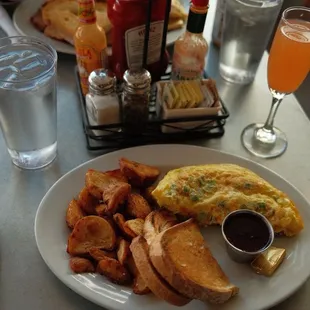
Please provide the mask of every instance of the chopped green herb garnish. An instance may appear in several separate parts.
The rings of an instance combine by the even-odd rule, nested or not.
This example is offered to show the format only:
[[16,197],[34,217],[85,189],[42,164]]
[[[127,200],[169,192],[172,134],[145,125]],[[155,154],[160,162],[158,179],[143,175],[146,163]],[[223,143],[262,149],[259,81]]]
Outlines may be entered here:
[[195,202],[199,201],[199,199],[198,195],[194,194],[192,194],[191,193],[190,198],[193,202]]
[[252,184],[250,183],[245,183],[244,186],[245,189],[251,189],[252,188]]
[[204,185],[204,183],[202,179],[200,177],[198,180],[199,185],[202,186]]
[[176,189],[176,184],[172,184],[170,188],[174,190]]
[[206,181],[209,187],[210,186],[215,186],[216,185],[216,181],[214,180],[208,180]]
[[190,190],[188,186],[184,186],[183,189],[184,194],[185,193],[189,193]]
[[221,201],[216,205],[219,207],[224,208],[225,206],[225,201]]
[[264,202],[260,202],[257,204],[257,208],[261,210],[265,210],[266,208],[266,204]]

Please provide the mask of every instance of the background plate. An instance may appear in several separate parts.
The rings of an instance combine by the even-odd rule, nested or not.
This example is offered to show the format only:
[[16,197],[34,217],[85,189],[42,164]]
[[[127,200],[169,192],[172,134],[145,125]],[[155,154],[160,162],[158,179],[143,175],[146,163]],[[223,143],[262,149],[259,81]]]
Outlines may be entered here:
[[219,227],[210,227],[202,231],[214,255],[232,282],[240,288],[240,294],[224,305],[218,306],[206,305],[199,301],[192,301],[181,309],[188,310],[212,310],[216,309],[231,310],[259,310],[268,308],[285,299],[302,285],[310,274],[309,256],[310,252],[309,242],[310,238],[310,205],[298,190],[282,178],[266,168],[248,160],[224,153],[206,148],[186,145],[152,145],[140,147],[125,149],[107,154],[90,161],[76,168],[57,181],[46,194],[37,211],[35,222],[35,233],[37,245],[44,260],[55,275],[66,285],[82,296],[108,309],[119,310],[172,310],[177,308],[152,296],[140,296],[133,294],[130,288],[114,285],[103,277],[96,274],[87,274],[79,275],[73,274],[69,268],[69,257],[66,252],[66,245],[69,232],[65,222],[66,209],[70,200],[77,195],[84,185],[85,172],[90,168],[102,170],[109,170],[118,168],[118,161],[121,156],[140,162],[157,166],[162,170],[162,176],[169,170],[180,166],[213,163],[235,163],[250,169],[290,196],[298,207],[305,223],[305,228],[296,238],[276,238],[275,245],[287,248],[287,257],[277,272],[270,278],[257,275],[246,265],[238,264],[230,260],[225,251],[225,246]]
[[[16,28],[22,35],[33,36],[37,37],[54,47],[58,52],[75,55],[74,47],[67,43],[52,39],[46,36],[41,32],[35,28],[32,24],[30,20],[32,16],[33,16],[46,0],[24,0],[16,9],[13,15],[13,22]],[[184,31],[185,27],[177,30],[171,31],[167,33],[167,45],[173,44],[176,40]],[[188,3],[185,6],[187,11],[189,6]],[[181,0],[181,2],[186,3],[186,0]]]

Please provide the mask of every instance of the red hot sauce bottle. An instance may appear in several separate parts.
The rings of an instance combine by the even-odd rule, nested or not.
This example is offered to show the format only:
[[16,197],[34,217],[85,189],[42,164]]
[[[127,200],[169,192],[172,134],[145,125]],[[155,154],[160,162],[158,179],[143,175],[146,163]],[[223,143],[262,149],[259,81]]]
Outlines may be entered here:
[[[119,80],[121,80],[125,71],[129,68],[132,69],[142,69],[145,31],[145,27],[147,15],[148,0],[108,0],[108,16],[112,24],[112,49],[111,68]],[[146,69],[150,72],[153,82],[158,81],[167,68],[168,62],[168,56],[167,51],[164,55],[162,62],[160,60],[162,38],[167,35],[163,31],[166,6],[166,0],[152,0],[152,7],[149,39],[147,63]]]

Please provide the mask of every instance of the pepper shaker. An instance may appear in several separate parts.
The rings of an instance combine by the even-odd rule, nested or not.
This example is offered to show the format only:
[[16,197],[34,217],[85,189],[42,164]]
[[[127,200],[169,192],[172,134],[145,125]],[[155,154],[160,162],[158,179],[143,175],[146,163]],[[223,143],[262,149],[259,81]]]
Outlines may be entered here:
[[122,101],[122,108],[123,122],[125,126],[127,131],[140,132],[142,131],[148,120],[149,114],[149,106],[151,86],[151,75],[147,70],[143,69],[128,69],[124,74],[123,78],[124,84],[123,83]]
[[[97,69],[92,71],[88,78],[89,86],[89,92],[86,96],[86,107],[89,118],[90,125],[106,125],[118,123],[120,122],[120,106],[118,97],[116,91],[116,78],[113,72],[105,69]],[[102,135],[105,132],[100,131]]]

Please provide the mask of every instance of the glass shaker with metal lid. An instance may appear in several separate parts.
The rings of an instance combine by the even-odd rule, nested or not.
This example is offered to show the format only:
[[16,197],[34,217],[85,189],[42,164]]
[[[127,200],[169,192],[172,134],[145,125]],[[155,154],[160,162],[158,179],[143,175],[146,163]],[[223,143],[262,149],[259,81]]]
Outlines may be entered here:
[[88,78],[89,86],[89,92],[86,96],[86,106],[90,121],[92,125],[105,125],[119,123],[120,121],[120,109],[118,97],[116,91],[116,78],[113,72],[105,69],[97,69],[92,71]]
[[123,83],[122,103],[123,121],[126,125],[130,125],[130,128],[133,129],[141,130],[144,125],[148,120],[149,112],[149,106],[151,86],[151,75],[147,70],[143,69],[130,69],[125,72],[123,77],[124,85]]

